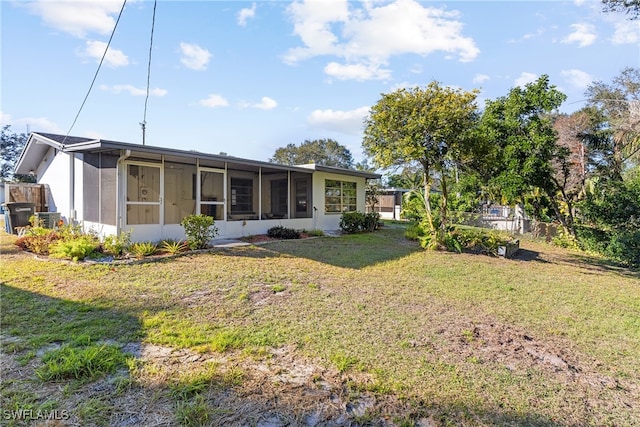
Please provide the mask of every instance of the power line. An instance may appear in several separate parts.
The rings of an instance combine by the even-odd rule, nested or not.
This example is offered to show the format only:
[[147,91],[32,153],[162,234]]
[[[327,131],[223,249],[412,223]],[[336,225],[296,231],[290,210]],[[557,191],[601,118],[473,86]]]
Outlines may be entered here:
[[144,111],[143,120],[141,124],[142,128],[142,145],[145,145],[146,129],[146,124],[147,106],[149,97],[150,89],[150,80],[151,62],[154,32],[157,0],[154,0],[154,6],[153,10],[151,31],[149,52],[148,65],[147,79],[146,96],[144,106]]
[[72,124],[64,138],[62,142],[62,146],[71,132],[86,102],[96,80],[113,38],[120,19],[126,4],[126,0],[124,0],[122,6],[108,42],[102,57],[100,61],[90,86],[84,99],[78,111]]

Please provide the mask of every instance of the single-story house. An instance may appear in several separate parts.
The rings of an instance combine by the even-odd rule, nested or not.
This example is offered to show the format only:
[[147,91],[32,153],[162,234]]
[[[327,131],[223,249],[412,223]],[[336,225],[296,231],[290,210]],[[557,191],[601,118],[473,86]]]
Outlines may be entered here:
[[66,222],[80,224],[86,230],[92,230],[102,236],[131,232],[132,241],[160,241],[164,239],[184,239],[185,235],[180,223],[184,217],[193,214],[206,214],[214,217],[219,239],[266,233],[269,228],[276,226],[298,229],[338,230],[342,212],[365,211],[365,187],[367,179],[378,179],[380,175],[360,171],[316,165],[291,166],[251,160],[221,154],[209,154],[201,152],[37,132],[30,134],[16,166],[16,173],[35,175],[38,183],[48,185],[49,211],[59,212]]

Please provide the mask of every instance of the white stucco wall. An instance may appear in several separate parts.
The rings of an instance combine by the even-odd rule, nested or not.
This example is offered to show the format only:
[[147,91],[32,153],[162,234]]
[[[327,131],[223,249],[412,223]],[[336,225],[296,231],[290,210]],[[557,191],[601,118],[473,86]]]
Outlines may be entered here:
[[316,171],[313,175],[313,206],[318,210],[313,214],[317,217],[314,218],[315,228],[326,231],[329,230],[338,230],[342,214],[340,213],[325,213],[325,179],[338,180],[348,182],[355,182],[357,190],[357,210],[364,213],[366,205],[365,199],[366,187],[366,182],[365,178],[351,176],[347,176],[339,174]]
[[[36,174],[38,183],[44,184],[48,184],[50,197],[49,204],[49,211],[54,212],[60,212],[62,218],[67,222],[72,221],[81,222],[83,218],[82,205],[83,207],[83,173],[82,154],[73,155],[60,152],[51,147],[37,169]],[[69,180],[72,173],[74,177],[73,181]]]
[[70,218],[69,211],[69,204],[70,200],[69,193],[69,180],[70,166],[69,168],[70,155],[58,152],[51,147],[36,170],[36,174],[38,183],[47,184],[49,188],[51,198],[49,208],[53,212],[60,212],[62,218],[66,221]]

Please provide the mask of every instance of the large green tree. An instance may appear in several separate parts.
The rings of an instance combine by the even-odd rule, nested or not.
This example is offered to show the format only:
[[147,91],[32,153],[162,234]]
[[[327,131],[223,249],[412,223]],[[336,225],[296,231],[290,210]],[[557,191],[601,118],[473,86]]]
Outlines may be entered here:
[[288,165],[296,165],[314,163],[319,165],[346,168],[353,168],[353,160],[352,153],[344,146],[332,139],[318,139],[314,140],[306,140],[299,145],[291,143],[284,147],[278,148],[269,160],[270,162]]
[[624,169],[629,166],[640,164],[640,68],[627,67],[622,70],[620,74],[616,76],[611,84],[598,81],[591,84],[586,91],[589,111],[595,124],[593,132],[585,134],[585,138],[591,149],[599,152],[611,178],[621,180]]
[[365,123],[363,146],[365,152],[380,168],[401,167],[417,164],[421,166],[423,174],[424,200],[427,224],[433,236],[437,233],[439,225],[435,223],[430,200],[430,194],[435,177],[439,179],[441,195],[440,201],[439,230],[445,232],[448,225],[448,188],[447,179],[455,164],[464,162],[467,157],[472,156],[475,147],[473,133],[478,117],[477,106],[475,102],[478,91],[467,92],[442,85],[435,81],[423,88],[402,89],[386,94],[372,107]]
[[569,234],[574,235],[572,199],[566,192],[565,174],[570,152],[566,147],[558,144],[558,135],[554,128],[554,112],[567,97],[550,83],[548,75],[543,75],[536,81],[525,86],[512,88],[508,95],[493,101],[488,101],[482,119],[482,133],[493,142],[495,161],[487,163],[493,167],[490,182],[494,188],[499,188],[502,196],[508,203],[521,202],[527,194],[542,193],[548,198],[555,216]]
[[640,2],[637,0],[602,0],[604,7],[604,12],[623,12],[628,15],[628,19],[633,20],[637,19],[640,15]]
[[27,140],[27,135],[23,133],[21,134],[11,132],[11,125],[6,125],[2,127],[0,137],[0,180],[5,181],[15,180],[22,181],[33,181],[33,178],[25,175],[14,175],[13,170]]

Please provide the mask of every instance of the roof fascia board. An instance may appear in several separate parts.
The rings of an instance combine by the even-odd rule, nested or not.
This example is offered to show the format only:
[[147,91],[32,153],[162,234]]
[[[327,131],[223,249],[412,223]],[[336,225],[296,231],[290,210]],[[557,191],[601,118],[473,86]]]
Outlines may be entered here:
[[66,151],[89,151],[99,149],[131,150],[133,152],[172,155],[182,157],[206,159],[240,164],[244,165],[274,169],[285,171],[295,171],[309,173],[308,169],[300,167],[258,161],[225,155],[218,155],[205,153],[197,151],[191,151],[160,147],[127,143],[104,140],[97,140],[84,143],[78,143],[66,147]]
[[60,150],[62,149],[62,145],[55,141],[36,133],[31,133],[28,138],[22,151],[19,158],[14,167],[14,173],[20,169],[25,158],[32,145],[37,144],[41,144],[48,145],[57,149]]

